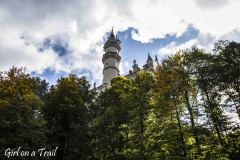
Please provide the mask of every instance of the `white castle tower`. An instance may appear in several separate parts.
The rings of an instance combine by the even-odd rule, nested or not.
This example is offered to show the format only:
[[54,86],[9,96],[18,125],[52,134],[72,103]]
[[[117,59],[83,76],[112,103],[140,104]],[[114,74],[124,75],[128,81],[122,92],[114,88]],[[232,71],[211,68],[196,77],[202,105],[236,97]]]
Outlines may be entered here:
[[[94,89],[98,91],[98,93],[103,92],[106,87],[110,86],[110,83],[111,79],[119,75],[120,75],[119,70],[119,66],[121,59],[120,53],[121,48],[120,46],[121,42],[118,37],[117,35],[114,35],[113,30],[113,28],[105,44],[104,45],[104,52],[105,52],[102,58],[103,66],[104,64],[103,73],[103,84],[99,85],[101,86],[96,87],[96,83],[94,83]],[[154,70],[154,63],[152,58],[148,52],[148,57],[146,62],[142,69],[138,67],[138,64],[137,64],[135,59],[134,58],[132,69],[134,70],[129,70],[129,74],[125,75],[124,76],[132,79],[136,77],[137,72],[141,71],[139,70],[143,70],[149,72],[155,71]],[[158,60],[156,55],[155,57],[155,61],[157,65],[158,64]]]
[[104,66],[103,73],[103,84],[109,84],[112,78],[119,75],[119,66],[121,58],[120,54],[119,56],[119,52],[121,49],[120,44],[121,42],[117,36],[117,35],[115,36],[112,29],[110,36],[109,35],[108,39],[104,45],[104,50],[105,54],[103,55],[102,60]]

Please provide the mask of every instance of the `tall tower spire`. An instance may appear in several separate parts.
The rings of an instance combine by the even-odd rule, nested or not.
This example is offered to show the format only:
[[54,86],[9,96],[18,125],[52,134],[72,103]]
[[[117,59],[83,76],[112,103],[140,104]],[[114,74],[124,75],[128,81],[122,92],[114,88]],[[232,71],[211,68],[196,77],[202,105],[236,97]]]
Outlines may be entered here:
[[144,70],[152,71],[154,67],[153,64],[153,60],[149,53],[148,52],[148,57],[145,65],[143,66]]
[[119,66],[121,58],[121,57],[119,54],[119,53],[121,49],[120,45],[121,41],[119,40],[117,36],[114,35],[113,28],[105,44],[104,45],[104,50],[105,54],[103,55],[102,60],[104,66],[103,73],[103,83],[105,83],[105,84],[110,82],[112,78],[119,75]]

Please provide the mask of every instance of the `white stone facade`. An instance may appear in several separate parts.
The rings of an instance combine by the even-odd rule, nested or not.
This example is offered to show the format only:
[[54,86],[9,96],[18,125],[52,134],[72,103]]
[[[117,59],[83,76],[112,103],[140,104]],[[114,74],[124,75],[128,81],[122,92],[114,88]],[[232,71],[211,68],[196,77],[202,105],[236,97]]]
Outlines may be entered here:
[[119,74],[119,66],[121,58],[121,57],[119,54],[121,47],[120,49],[120,45],[121,41],[118,38],[118,37],[114,35],[113,31],[112,31],[105,44],[104,47],[105,54],[103,56],[102,61],[104,66],[103,73],[103,84],[109,84],[112,78],[118,76]]

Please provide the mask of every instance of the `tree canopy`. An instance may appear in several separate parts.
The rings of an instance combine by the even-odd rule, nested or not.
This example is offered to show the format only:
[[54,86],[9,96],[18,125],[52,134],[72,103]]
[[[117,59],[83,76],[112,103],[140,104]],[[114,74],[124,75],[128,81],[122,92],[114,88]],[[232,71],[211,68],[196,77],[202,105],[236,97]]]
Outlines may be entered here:
[[[194,47],[179,51],[167,57],[157,64],[152,72],[142,70],[136,73],[134,78],[129,79],[123,76],[118,76],[112,79],[110,85],[98,94],[96,89],[91,87],[85,77],[79,77],[75,75],[60,78],[55,85],[49,86],[47,82],[37,77],[32,77],[21,68],[12,67],[9,71],[0,73],[0,136],[1,156],[4,156],[4,151],[8,148],[16,148],[20,146],[26,150],[31,150],[44,147],[50,150],[58,146],[57,155],[52,159],[65,160],[71,159],[76,160],[82,159],[97,160],[226,160],[237,160],[240,156],[240,47],[240,43],[227,41],[220,41],[214,44],[214,50],[210,52]],[[30,159],[49,159],[45,157],[36,156]],[[14,159],[25,159],[25,157],[10,157]]]

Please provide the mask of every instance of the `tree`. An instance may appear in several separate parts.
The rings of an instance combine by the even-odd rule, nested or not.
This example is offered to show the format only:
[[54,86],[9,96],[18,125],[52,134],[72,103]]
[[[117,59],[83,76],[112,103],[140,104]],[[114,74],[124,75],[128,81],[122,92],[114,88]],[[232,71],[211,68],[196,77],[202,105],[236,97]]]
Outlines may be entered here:
[[125,149],[128,145],[129,141],[129,109],[128,100],[130,97],[132,90],[132,82],[124,77],[119,76],[112,79],[111,83],[111,87],[107,88],[102,92],[100,94],[96,101],[97,108],[98,108],[96,117],[93,124],[94,133],[96,136],[93,142],[95,150],[95,155],[100,159],[126,159],[128,158],[126,154]]
[[[27,150],[31,151],[39,149],[39,148],[48,147],[45,134],[46,132],[45,122],[39,114],[38,112],[44,105],[37,93],[38,91],[35,86],[39,84],[40,80],[36,82],[36,79],[31,78],[29,74],[26,74],[23,68],[19,68],[13,67],[8,71],[0,74],[0,137],[0,141],[1,151],[5,151],[7,148],[16,149],[21,146],[22,150]],[[25,157],[22,157],[11,157],[11,159],[25,159]],[[34,159],[43,159],[40,157],[34,157]],[[5,155],[2,152],[1,155]]]
[[228,97],[227,101],[231,104],[232,102],[236,110],[239,117],[240,119],[240,73],[240,43],[234,42],[224,41],[220,41],[216,43],[215,42],[215,46],[214,50],[216,54],[215,63],[216,63],[215,70],[217,74],[216,78],[217,78],[220,91],[224,91]]
[[[156,75],[155,92],[156,100],[158,107],[159,112],[164,112],[161,118],[165,119],[170,123],[165,128],[166,134],[170,134],[170,137],[176,137],[176,139],[168,140],[172,142],[171,147],[167,148],[168,153],[164,153],[166,157],[172,157],[176,158],[181,159],[187,158],[187,154],[186,141],[184,133],[184,129],[183,124],[181,119],[183,99],[184,88],[180,72],[181,67],[179,64],[181,56],[179,54],[170,57],[164,60],[161,65],[159,65],[155,73]],[[158,101],[166,101],[163,103]],[[163,123],[163,120],[159,121]],[[166,144],[161,144],[164,146]]]
[[137,159],[144,159],[142,160],[149,159],[151,156],[147,148],[147,143],[148,137],[147,132],[148,120],[147,122],[152,107],[150,103],[150,93],[152,89],[154,83],[153,74],[149,72],[145,71],[140,71],[133,80],[133,83],[134,89],[131,96],[131,103],[130,101],[131,108],[130,113],[129,113],[131,118],[130,120],[132,136],[132,142],[135,153],[134,157]]
[[[225,140],[224,136],[224,132],[227,132],[227,126],[229,125],[228,120],[229,119],[225,116],[223,111],[221,107],[222,95],[219,91],[219,90],[216,79],[216,74],[215,70],[216,66],[214,59],[214,55],[209,54],[195,47],[194,47],[186,53],[186,60],[189,65],[190,63],[189,69],[190,67],[191,73],[196,79],[196,84],[197,88],[201,91],[198,99],[199,103],[201,98],[202,100],[202,104],[204,108],[206,115],[207,122],[209,122],[210,126],[208,127],[213,127],[214,131],[213,130],[213,135],[217,134],[218,143],[221,145],[218,148],[220,147],[220,149],[225,155],[229,154],[228,151],[228,145]],[[219,154],[220,156],[220,152],[219,150]],[[214,139],[213,142],[214,144]]]
[[89,147],[90,143],[90,136],[89,121],[90,123],[89,114],[89,105],[92,100],[92,96],[90,91],[90,87],[88,83],[84,77],[79,78],[75,75],[71,75],[64,78],[60,78],[55,86],[52,86],[50,90],[45,99],[46,104],[43,110],[44,118],[46,119],[50,137],[49,141],[52,146],[58,146],[57,159],[88,159],[91,155],[91,151]]

